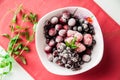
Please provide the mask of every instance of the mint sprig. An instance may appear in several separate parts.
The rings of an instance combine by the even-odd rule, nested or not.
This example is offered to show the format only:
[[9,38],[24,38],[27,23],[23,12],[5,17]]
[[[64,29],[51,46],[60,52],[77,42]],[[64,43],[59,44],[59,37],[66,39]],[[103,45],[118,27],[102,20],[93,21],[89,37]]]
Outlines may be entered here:
[[71,48],[72,49],[76,49],[77,47],[75,44],[77,37],[74,37],[70,43],[66,42],[68,41],[65,42],[66,46]]

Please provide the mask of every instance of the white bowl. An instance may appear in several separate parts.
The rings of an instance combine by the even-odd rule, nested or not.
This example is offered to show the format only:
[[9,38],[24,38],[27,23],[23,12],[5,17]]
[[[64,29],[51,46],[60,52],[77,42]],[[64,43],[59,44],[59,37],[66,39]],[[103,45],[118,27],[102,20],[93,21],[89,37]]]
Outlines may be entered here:
[[[49,72],[60,75],[73,75],[82,73],[87,71],[91,69],[97,65],[101,60],[103,56],[103,49],[104,45],[103,42],[103,38],[101,30],[96,18],[93,13],[86,9],[81,7],[65,7],[66,8],[61,8],[48,13],[39,20],[36,30],[36,33],[35,38],[37,51],[41,61],[44,66]],[[48,62],[47,55],[44,51],[44,48],[46,44],[45,42],[44,33],[43,35],[44,31],[44,29],[43,28],[46,20],[50,20],[51,17],[55,16],[59,16],[63,13],[62,12],[66,10],[71,12],[72,13],[74,12],[76,8],[77,8],[77,10],[75,14],[76,15],[81,18],[88,17],[94,16],[93,17],[93,24],[95,31],[95,35],[96,45],[95,45],[93,50],[92,53],[91,57],[91,61],[82,65],[82,69],[77,71],[73,71],[57,65],[58,64],[53,63],[49,61]]]

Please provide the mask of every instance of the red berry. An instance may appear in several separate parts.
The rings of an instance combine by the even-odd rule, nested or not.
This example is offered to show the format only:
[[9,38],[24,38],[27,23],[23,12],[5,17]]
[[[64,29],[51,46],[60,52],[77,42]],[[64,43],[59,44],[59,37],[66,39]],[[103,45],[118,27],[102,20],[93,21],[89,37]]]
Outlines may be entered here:
[[69,30],[68,29],[67,34],[68,38],[70,36],[74,36],[76,32],[77,31]]
[[85,62],[89,62],[91,59],[90,55],[85,54],[84,56],[83,54],[82,60]]
[[50,41],[48,45],[52,47],[53,46],[55,45],[55,41],[53,39],[51,40]]
[[76,24],[76,20],[74,18],[70,18],[68,21],[68,25],[70,26],[74,26]]
[[89,47],[92,43],[92,35],[90,34],[85,34],[84,37],[83,41],[86,46],[87,44]]
[[56,34],[56,30],[53,28],[52,27],[49,31],[49,35],[52,36],[54,36]]
[[44,50],[46,53],[50,53],[52,48],[51,47],[47,45],[44,49]]
[[56,38],[56,42],[60,42],[63,41],[63,37],[61,36],[57,36]]
[[59,23],[58,22],[58,17],[52,17],[51,21],[49,21],[53,24]]
[[64,11],[62,15],[63,18],[68,19],[69,19],[70,15],[71,14],[67,11]]
[[61,24],[57,24],[56,23],[55,28],[57,31],[61,29],[62,27],[62,25]]
[[66,23],[67,21],[65,18],[61,17],[60,18],[60,23]]
[[62,29],[61,29],[58,34],[61,36],[65,36],[66,32],[66,30]]
[[63,27],[66,31],[67,29],[68,31],[69,27],[68,25],[64,25]]

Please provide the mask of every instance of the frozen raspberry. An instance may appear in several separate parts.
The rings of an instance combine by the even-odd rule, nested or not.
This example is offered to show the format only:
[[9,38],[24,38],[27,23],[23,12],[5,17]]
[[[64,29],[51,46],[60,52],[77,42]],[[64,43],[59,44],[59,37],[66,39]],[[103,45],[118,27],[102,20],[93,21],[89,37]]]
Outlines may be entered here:
[[72,37],[68,37],[65,39],[65,43],[66,42],[70,43],[74,38]]
[[76,42],[77,47],[76,50],[76,51],[80,53],[81,52],[85,51],[86,49],[86,47],[81,43]]
[[68,29],[67,34],[68,38],[70,36],[74,36],[74,35],[76,32],[77,31],[69,30]]
[[51,36],[55,36],[56,34],[56,30],[53,28],[52,27],[49,31],[49,35]]
[[81,33],[77,32],[78,33],[75,33],[74,37],[78,38],[75,40],[77,41],[81,41],[83,39],[83,35]]
[[84,37],[83,42],[84,40],[84,44],[90,46],[92,43],[92,38],[91,34],[85,34]]

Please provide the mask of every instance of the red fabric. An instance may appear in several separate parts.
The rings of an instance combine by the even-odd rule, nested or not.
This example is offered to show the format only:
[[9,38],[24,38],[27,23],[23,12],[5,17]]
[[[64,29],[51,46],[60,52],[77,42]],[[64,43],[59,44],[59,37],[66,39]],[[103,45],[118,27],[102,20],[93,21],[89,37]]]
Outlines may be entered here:
[[[41,63],[35,48],[35,42],[33,42],[30,44],[31,48],[32,49],[30,53],[25,55],[27,57],[28,65],[24,65],[20,63],[23,68],[36,80],[120,80],[120,62],[119,64],[120,58],[119,59],[120,53],[120,48],[119,50],[120,42],[120,26],[111,19],[98,5],[93,2],[93,0],[0,0],[0,34],[5,33],[9,33],[8,23],[10,22],[12,15],[6,16],[6,15],[9,10],[10,9],[14,8],[21,3],[23,3],[24,8],[26,8],[26,9],[36,13],[39,15],[39,19],[40,18],[50,11],[63,7],[70,6],[79,6],[84,7],[88,9],[94,13],[96,17],[97,18],[102,30],[104,39],[104,55],[102,60],[99,65],[89,71],[82,74],[71,76],[59,76],[51,73],[46,70]],[[5,48],[7,48],[8,40],[0,36],[0,45],[4,47]]]

